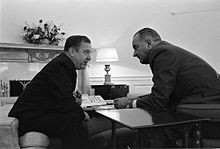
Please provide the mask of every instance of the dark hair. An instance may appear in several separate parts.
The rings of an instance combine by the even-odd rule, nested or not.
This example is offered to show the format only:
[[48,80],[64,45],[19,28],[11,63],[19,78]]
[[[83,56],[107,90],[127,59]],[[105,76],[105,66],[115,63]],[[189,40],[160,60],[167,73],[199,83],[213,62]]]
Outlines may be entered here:
[[154,30],[150,28],[144,28],[140,30],[136,33],[135,34],[134,36],[139,35],[139,38],[142,39],[143,39],[147,36],[153,37],[152,38],[152,40],[155,41],[161,41],[161,38],[159,34]]
[[90,39],[88,37],[80,35],[73,35],[75,36],[71,36],[67,38],[64,46],[64,51],[68,51],[69,48],[72,47],[76,48],[77,52],[78,50],[79,45],[80,47],[81,42],[84,42],[91,43]]

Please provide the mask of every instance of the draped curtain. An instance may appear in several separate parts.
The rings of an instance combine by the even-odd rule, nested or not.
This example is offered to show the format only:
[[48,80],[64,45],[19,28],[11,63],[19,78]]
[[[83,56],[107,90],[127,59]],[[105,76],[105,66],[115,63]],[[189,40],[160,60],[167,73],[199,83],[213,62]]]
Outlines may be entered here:
[[78,70],[78,79],[77,86],[77,90],[81,91],[82,94],[90,94],[90,90],[89,75],[89,70],[87,67],[86,69]]

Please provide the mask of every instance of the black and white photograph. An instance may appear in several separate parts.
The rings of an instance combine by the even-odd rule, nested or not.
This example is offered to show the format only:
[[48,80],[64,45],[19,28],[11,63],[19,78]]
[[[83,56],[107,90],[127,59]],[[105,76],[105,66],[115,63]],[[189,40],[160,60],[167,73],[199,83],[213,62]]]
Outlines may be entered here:
[[172,148],[220,148],[220,12],[220,0],[214,0],[0,0],[0,149],[139,149]]

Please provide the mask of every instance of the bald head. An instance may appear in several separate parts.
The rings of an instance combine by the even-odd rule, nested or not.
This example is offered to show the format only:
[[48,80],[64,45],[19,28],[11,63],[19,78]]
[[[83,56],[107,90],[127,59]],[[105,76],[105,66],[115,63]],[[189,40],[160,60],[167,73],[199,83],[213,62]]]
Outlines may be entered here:
[[135,33],[134,37],[138,36],[140,40],[141,39],[142,40],[148,38],[152,40],[154,42],[161,41],[161,38],[159,34],[154,30],[150,28],[144,28],[140,30],[136,33]]

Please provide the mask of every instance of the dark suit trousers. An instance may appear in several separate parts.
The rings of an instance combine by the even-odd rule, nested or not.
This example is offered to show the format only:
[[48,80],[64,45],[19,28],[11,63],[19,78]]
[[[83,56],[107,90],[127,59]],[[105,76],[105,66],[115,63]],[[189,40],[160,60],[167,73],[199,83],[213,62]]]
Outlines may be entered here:
[[18,130],[19,132],[19,136],[31,131],[41,132],[47,135],[48,137],[53,138],[57,138],[57,137],[61,138],[61,141],[62,149],[86,149],[87,147],[88,134],[87,129],[83,126],[83,122],[82,121],[78,115],[63,113],[64,114],[56,113],[49,113],[47,114],[43,114],[39,116],[35,117],[30,117],[29,114],[25,114],[22,116],[24,117],[19,119],[19,126]]

